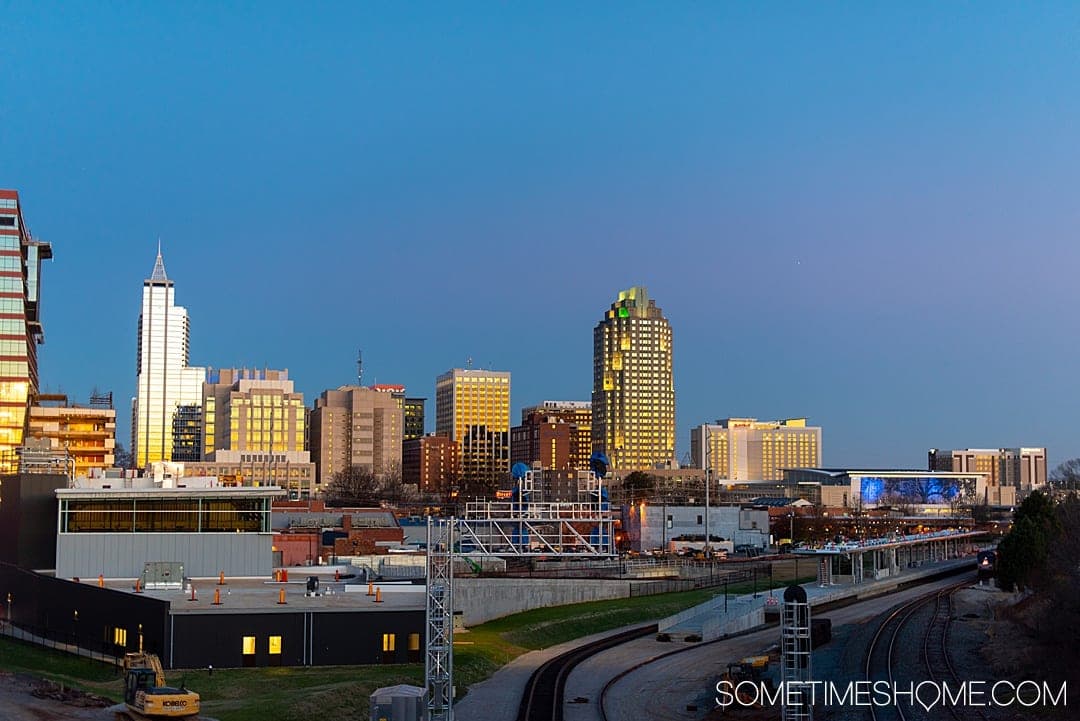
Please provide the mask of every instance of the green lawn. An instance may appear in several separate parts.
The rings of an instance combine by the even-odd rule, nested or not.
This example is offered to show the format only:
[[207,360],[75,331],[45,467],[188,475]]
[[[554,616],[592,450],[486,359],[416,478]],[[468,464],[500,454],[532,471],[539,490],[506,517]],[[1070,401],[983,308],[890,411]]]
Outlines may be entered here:
[[[423,665],[417,664],[385,666],[260,668],[256,669],[216,669],[211,677],[205,669],[168,671],[170,685],[183,683],[200,694],[204,712],[223,721],[262,721],[271,707],[277,720],[298,721],[314,718],[367,718],[370,693],[380,687],[402,683],[423,684]],[[485,679],[503,665],[531,649],[545,648],[586,635],[669,616],[724,592],[718,588],[537,609],[492,621],[456,635],[454,659],[455,681],[460,694],[471,684]],[[119,672],[110,666],[0,637],[0,670],[31,673],[119,701],[122,689]],[[752,582],[729,586],[730,595],[752,592]],[[757,589],[767,588],[764,578]]]

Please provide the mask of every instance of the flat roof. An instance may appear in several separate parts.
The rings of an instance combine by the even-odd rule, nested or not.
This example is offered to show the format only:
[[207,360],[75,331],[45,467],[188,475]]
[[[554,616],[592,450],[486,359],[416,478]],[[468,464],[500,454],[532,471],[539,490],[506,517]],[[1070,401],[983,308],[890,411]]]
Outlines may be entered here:
[[793,553],[803,555],[841,555],[853,552],[888,549],[916,545],[923,543],[986,535],[981,531],[939,531],[937,532],[909,535],[894,539],[888,538],[869,539],[864,541],[853,541],[842,543],[828,543],[820,548],[802,548],[794,549]]
[[920,469],[878,469],[856,468],[846,469],[828,468],[797,467],[793,468],[782,468],[781,471],[802,472],[809,472],[824,475],[834,476],[849,475],[865,475],[869,474],[889,476],[905,476],[916,475],[924,477],[966,477],[987,475],[987,472],[977,471],[962,472],[948,471],[932,471]]
[[243,498],[247,497],[270,498],[285,494],[285,489],[275,486],[243,486],[241,487],[144,488],[60,488],[55,490],[57,498],[65,500],[76,499],[110,499],[127,498],[136,499],[177,498]]
[[[382,602],[375,603],[374,598],[366,595],[367,583],[357,584],[334,583],[332,570],[328,575],[325,568],[298,567],[289,569],[289,582],[275,582],[268,578],[226,578],[226,584],[218,586],[218,578],[193,579],[192,584],[196,591],[196,601],[191,601],[191,590],[144,590],[139,594],[169,602],[171,614],[215,614],[314,612],[363,612],[424,610],[426,606],[426,587],[421,584],[405,584],[375,583],[380,590]],[[105,582],[107,588],[134,594],[134,580],[113,579]],[[308,576],[317,576],[319,580],[319,595],[314,597],[305,596]],[[220,590],[221,605],[213,605],[215,590]],[[286,604],[278,605],[281,588],[286,592]],[[83,584],[96,585],[96,579],[84,579]]]

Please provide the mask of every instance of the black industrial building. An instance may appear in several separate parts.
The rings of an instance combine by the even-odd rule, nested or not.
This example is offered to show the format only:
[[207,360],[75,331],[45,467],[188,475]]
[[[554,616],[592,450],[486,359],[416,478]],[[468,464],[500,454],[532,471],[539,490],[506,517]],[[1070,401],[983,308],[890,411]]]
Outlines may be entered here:
[[[423,608],[386,608],[372,604],[359,593],[352,606],[324,607],[300,607],[299,601],[257,609],[224,603],[213,607],[206,598],[189,609],[179,591],[172,602],[141,593],[50,577],[0,562],[0,618],[41,638],[119,657],[140,647],[157,654],[167,668],[186,668],[262,666],[339,665],[421,662],[425,616]],[[213,594],[213,586],[207,584],[201,592]]]
[[21,473],[0,475],[0,563],[9,563],[26,568],[41,569],[55,568],[57,503],[55,490],[68,487],[68,478],[65,474]]

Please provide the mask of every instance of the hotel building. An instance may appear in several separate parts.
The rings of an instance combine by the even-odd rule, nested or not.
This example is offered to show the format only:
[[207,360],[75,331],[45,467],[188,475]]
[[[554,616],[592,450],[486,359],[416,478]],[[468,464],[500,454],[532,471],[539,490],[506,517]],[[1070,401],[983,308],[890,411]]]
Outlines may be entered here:
[[928,454],[928,467],[930,471],[979,472],[988,474],[991,484],[997,486],[1011,486],[1023,491],[1028,491],[1042,487],[1047,481],[1047,465],[1046,448],[1022,448],[941,450],[932,448]]
[[0,190],[0,473],[14,473],[18,466],[15,450],[23,445],[31,404],[39,389],[37,347],[44,342],[40,308],[40,281],[41,261],[52,258],[51,244],[33,239],[23,219],[18,192],[13,190]]
[[[805,418],[800,418],[763,422],[753,418],[728,418],[719,420],[714,424],[704,424],[691,431],[691,456],[694,467],[704,469],[707,463],[713,478],[732,480],[780,480],[783,476],[782,469],[816,467],[821,465],[821,427],[807,426]],[[707,459],[702,451],[708,447]]]
[[592,410],[593,449],[605,453],[616,470],[648,469],[675,459],[675,397],[672,366],[672,331],[668,321],[643,287],[633,287],[621,293],[594,329],[594,352]]

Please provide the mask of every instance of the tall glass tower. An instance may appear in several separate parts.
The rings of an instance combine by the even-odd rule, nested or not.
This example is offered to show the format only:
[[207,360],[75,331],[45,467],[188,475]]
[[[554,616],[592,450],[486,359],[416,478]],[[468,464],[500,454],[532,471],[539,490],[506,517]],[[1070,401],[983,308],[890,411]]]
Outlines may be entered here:
[[202,385],[206,378],[206,368],[189,366],[189,322],[186,309],[174,304],[174,283],[167,277],[159,245],[157,257],[151,276],[144,281],[138,332],[137,393],[133,406],[132,452],[137,467],[143,468],[157,461],[181,460],[174,457],[174,421],[191,406],[202,407]]
[[37,395],[39,386],[38,378],[37,345],[44,343],[39,300],[41,261],[52,257],[51,244],[34,240],[25,226],[17,191],[0,189],[0,473],[15,473],[18,468],[16,449],[23,445],[30,405]]
[[655,464],[672,460],[675,456],[675,400],[672,365],[672,331],[668,321],[642,286],[623,290],[594,330],[594,379],[592,396],[593,450],[606,453],[614,469],[627,470],[652,468]]
[[494,490],[496,484],[507,477],[510,466],[510,372],[453,368],[436,378],[436,431],[438,435],[451,438],[460,444],[459,456],[461,477],[460,482],[471,494]]

